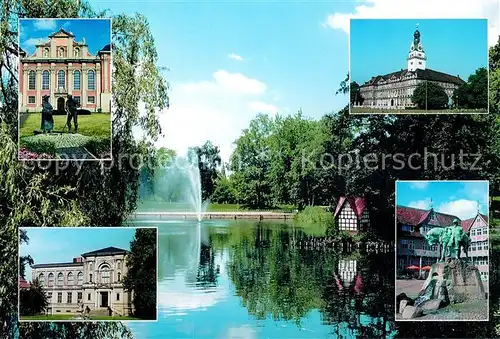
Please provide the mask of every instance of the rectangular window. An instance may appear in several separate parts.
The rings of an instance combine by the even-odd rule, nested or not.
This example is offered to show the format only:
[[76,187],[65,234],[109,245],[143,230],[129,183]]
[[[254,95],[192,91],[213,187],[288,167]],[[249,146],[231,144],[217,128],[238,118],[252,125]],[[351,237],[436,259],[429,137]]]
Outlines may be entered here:
[[116,300],[119,301],[120,299],[120,295],[118,292],[116,295]]
[[476,231],[477,230],[473,229],[471,231],[471,236],[475,236],[476,235]]
[[483,249],[482,245],[484,244],[482,242],[478,242],[477,245],[477,250],[480,251]]
[[51,302],[52,296],[52,292],[49,292],[47,296],[49,304]]
[[94,104],[95,102],[95,97],[93,96],[88,96],[88,100],[87,100],[89,104]]
[[78,302],[81,302],[82,298],[82,292],[78,292],[77,294],[77,298]]
[[488,233],[488,228],[483,228],[483,235],[487,235]]
[[72,294],[73,293],[69,292],[67,294],[67,303],[70,303],[68,304],[72,303]]
[[88,296],[88,301],[91,301],[91,293],[89,293]]
[[409,241],[408,242],[408,249],[415,249],[415,244],[413,240]]
[[62,292],[58,292],[57,297],[57,303],[62,303]]
[[479,235],[477,236],[482,235],[482,229],[480,228],[476,230],[476,235]]
[[28,103],[31,104],[35,104],[36,101],[35,96],[28,96]]
[[76,102],[80,105],[81,105],[80,100],[80,96],[75,96],[73,97]]

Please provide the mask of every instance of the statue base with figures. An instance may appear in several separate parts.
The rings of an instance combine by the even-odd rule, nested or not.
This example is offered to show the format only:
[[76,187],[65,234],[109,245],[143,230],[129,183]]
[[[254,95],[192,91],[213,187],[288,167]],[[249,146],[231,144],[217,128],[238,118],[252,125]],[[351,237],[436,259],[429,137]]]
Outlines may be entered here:
[[405,296],[399,298],[398,303],[398,310],[403,319],[410,319],[419,317],[426,314],[432,313],[451,304],[455,304],[472,302],[478,300],[486,300],[485,290],[478,269],[471,263],[458,259],[451,259],[449,258],[444,261],[436,263],[431,266],[428,277],[424,283],[416,299],[412,299]]

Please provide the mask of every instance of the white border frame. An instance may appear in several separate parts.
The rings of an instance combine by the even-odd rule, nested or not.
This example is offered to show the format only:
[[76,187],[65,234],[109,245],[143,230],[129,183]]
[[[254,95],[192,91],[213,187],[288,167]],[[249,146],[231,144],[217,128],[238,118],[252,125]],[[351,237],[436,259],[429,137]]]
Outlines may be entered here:
[[[37,227],[31,226],[29,227],[18,227],[17,238],[18,243],[17,264],[17,278],[18,284],[17,291],[18,295],[17,320],[21,323],[42,322],[40,323],[53,322],[84,323],[95,322],[119,322],[150,323],[154,323],[158,322],[159,316],[159,262],[159,228],[156,226],[118,226],[90,227],[92,226],[74,227],[67,226],[59,227]],[[97,232],[101,229],[112,229],[116,230],[123,229],[156,229],[156,319],[152,320],[145,319],[143,320],[122,320],[118,319],[114,320],[78,320],[74,319],[68,320],[31,320],[21,319],[20,312],[20,288],[19,284],[20,270],[20,250],[21,246],[19,242],[20,232],[21,229],[25,230],[34,229],[42,229],[46,230],[61,229],[75,230],[84,229],[91,229]]]
[[[394,218],[395,236],[395,245],[394,252],[395,257],[394,290],[394,321],[397,322],[490,322],[490,297],[491,293],[490,288],[490,274],[491,270],[490,266],[491,262],[490,253],[491,248],[490,227],[490,211],[489,207],[490,201],[489,180],[395,180],[395,195],[394,208],[395,214]],[[397,189],[398,183],[410,183],[413,182],[420,182],[437,183],[444,182],[467,183],[477,182],[478,183],[486,183],[487,187],[487,196],[488,236],[488,279],[487,283],[488,289],[486,302],[487,306],[487,319],[421,319],[417,318],[409,319],[397,319],[397,258],[398,254],[397,251],[398,247],[397,212]]]
[[[17,109],[18,123],[18,140],[17,144],[18,148],[18,160],[25,162],[52,161],[56,162],[77,161],[113,161],[113,108],[113,76],[114,72],[113,65],[114,60],[113,56],[112,41],[112,32],[113,24],[112,26],[113,19],[110,17],[106,17],[102,18],[18,18],[18,37],[17,41],[18,45],[18,68],[17,72],[19,77],[18,82],[18,89],[17,93],[18,97],[18,105]],[[29,159],[21,158],[19,153],[20,147],[21,128],[20,121],[20,103],[19,99],[20,95],[20,88],[19,83],[21,80],[19,76],[20,74],[20,68],[22,67],[21,58],[19,54],[19,50],[21,47],[20,40],[21,28],[20,21],[35,21],[37,20],[64,20],[68,21],[97,20],[105,20],[109,21],[110,29],[110,40],[109,38],[110,52],[110,93],[111,98],[110,107],[110,158],[82,159],[70,159],[72,158],[64,159]]]
[[[400,116],[415,115],[433,115],[437,116],[442,115],[457,115],[461,114],[482,115],[489,114],[490,110],[490,97],[489,93],[490,87],[489,53],[490,46],[488,45],[489,23],[489,19],[486,17],[469,18],[465,17],[445,18],[425,18],[411,17],[389,18],[356,18],[350,17],[349,22],[348,52],[348,72],[349,76],[348,89],[349,87],[348,96],[348,109],[349,115],[353,115],[357,116],[362,115],[396,115]],[[351,51],[351,24],[353,20],[417,20],[421,21],[438,20],[486,20],[486,40],[487,54],[486,65],[488,82],[487,85],[487,97],[488,103],[487,112],[445,112],[437,113],[439,112],[428,113],[424,112],[420,113],[408,111],[399,113],[395,112],[379,113],[375,112],[369,113],[351,113],[351,106],[350,98],[351,94]]]

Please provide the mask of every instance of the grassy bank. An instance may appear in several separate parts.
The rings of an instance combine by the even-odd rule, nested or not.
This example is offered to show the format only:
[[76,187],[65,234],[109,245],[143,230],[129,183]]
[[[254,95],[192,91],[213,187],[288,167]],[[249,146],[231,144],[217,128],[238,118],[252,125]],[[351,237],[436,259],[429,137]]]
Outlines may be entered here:
[[[193,211],[193,208],[187,204],[171,203],[162,201],[150,200],[143,200],[138,204],[137,211],[140,212],[178,212]],[[293,212],[296,208],[291,205],[279,205],[275,207],[261,209],[249,208],[240,204],[220,204],[212,203],[207,206],[207,212],[232,212],[255,211],[285,212]]]

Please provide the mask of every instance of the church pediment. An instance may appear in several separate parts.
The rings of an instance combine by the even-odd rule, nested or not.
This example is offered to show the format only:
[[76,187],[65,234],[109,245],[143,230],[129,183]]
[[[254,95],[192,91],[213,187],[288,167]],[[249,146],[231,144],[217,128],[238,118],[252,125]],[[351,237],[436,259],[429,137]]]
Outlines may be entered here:
[[56,32],[50,35],[49,37],[54,38],[65,38],[74,37],[74,35],[70,32],[67,31],[62,28],[60,28],[59,31]]

